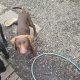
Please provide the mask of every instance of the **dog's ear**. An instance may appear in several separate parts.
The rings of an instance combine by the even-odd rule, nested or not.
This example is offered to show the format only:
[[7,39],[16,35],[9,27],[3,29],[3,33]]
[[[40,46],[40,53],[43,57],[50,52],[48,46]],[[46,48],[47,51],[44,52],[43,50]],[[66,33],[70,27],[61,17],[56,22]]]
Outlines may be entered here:
[[30,41],[31,44],[33,40],[33,36],[29,35],[26,36]]
[[10,41],[14,46],[17,51],[16,42],[16,37],[12,38]]
[[11,39],[10,41],[14,46],[16,39],[16,37],[15,37]]
[[27,36],[28,42],[28,48],[31,52],[33,55],[34,51],[33,53],[33,48],[29,38]]

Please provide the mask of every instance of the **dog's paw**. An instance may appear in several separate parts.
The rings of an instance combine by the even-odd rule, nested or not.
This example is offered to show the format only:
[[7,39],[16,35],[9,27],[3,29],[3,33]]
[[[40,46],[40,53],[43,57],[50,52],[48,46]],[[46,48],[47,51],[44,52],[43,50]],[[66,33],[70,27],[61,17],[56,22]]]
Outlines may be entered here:
[[33,55],[36,56],[36,54],[37,48],[33,48]]

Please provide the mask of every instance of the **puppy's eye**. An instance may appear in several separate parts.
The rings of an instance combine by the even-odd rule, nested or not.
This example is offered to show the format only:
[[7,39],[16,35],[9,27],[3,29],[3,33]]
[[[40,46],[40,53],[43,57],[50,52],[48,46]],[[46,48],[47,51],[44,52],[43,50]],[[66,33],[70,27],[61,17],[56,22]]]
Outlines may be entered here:
[[21,43],[19,42],[16,44],[21,45]]
[[23,45],[24,44],[27,42],[23,41]]

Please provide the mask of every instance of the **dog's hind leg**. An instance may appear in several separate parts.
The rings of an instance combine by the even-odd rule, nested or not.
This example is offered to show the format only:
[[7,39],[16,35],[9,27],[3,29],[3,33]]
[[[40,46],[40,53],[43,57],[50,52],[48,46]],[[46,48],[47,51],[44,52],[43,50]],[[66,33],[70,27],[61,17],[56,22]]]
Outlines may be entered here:
[[28,20],[29,26],[33,28],[34,32],[34,36],[36,36],[37,32],[36,31],[35,25],[33,23],[29,14],[28,15]]

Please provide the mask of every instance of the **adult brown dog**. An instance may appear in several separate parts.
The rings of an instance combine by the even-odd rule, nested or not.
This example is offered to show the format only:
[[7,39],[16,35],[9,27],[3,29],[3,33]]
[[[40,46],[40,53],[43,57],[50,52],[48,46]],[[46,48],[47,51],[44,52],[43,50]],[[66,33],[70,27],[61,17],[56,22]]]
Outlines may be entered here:
[[[35,28],[35,25],[33,23],[31,19],[31,18],[29,13],[25,11],[26,10],[20,7],[14,7],[13,9],[21,9],[23,11],[19,13],[19,16],[18,16],[18,27],[17,27],[17,36],[13,38],[12,38],[11,43],[14,44],[16,50],[18,50],[21,54],[26,54],[28,51],[31,51],[31,53],[34,53],[34,48],[32,47],[32,40],[33,40],[33,36],[30,35],[30,27],[32,27],[34,31],[34,37],[36,35],[36,28]],[[29,26],[31,26],[29,27]]]

